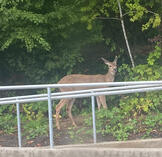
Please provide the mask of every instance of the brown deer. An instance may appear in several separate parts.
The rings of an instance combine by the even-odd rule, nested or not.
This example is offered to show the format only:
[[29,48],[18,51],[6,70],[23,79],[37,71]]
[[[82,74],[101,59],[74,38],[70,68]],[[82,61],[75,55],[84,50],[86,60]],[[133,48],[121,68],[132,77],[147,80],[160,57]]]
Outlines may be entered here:
[[[113,82],[114,80],[117,69],[117,55],[112,63],[103,58],[101,58],[104,62],[109,67],[108,72],[104,75],[100,74],[96,75],[91,75],[77,74],[73,74],[65,76],[58,82],[58,84],[83,83],[87,83],[104,82]],[[56,107],[56,126],[59,130],[60,128],[59,119],[59,115],[62,107],[66,104],[67,105],[66,107],[68,115],[71,120],[73,125],[76,126],[76,125],[71,112],[73,104],[74,104],[75,98],[71,98],[67,99],[61,99],[57,106]],[[102,104],[103,108],[107,109],[106,99],[105,96],[97,96],[96,98],[98,106],[98,108],[99,110]],[[71,91],[87,89],[89,89],[92,87],[70,87],[66,88],[60,87],[62,88],[59,88],[61,92]]]

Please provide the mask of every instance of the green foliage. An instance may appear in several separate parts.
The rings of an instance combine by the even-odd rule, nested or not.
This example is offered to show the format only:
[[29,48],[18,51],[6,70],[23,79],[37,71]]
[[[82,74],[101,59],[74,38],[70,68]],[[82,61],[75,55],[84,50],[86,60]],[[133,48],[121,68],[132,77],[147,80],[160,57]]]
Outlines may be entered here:
[[[126,110],[125,107],[126,109],[129,105],[130,104],[125,104],[124,108],[120,107],[120,108],[115,107],[112,109],[106,110],[102,109],[102,110],[96,112],[96,126],[97,132],[98,134],[102,134],[104,136],[108,135],[112,135],[115,139],[120,140],[126,140],[128,139],[130,135],[142,136],[144,138],[151,136],[151,133],[155,131],[157,131],[155,132],[161,131],[162,119],[161,121],[162,113],[158,112],[150,112],[147,116],[145,115],[141,115],[137,117],[132,116],[130,112],[130,109]],[[86,115],[85,118],[85,122],[86,126],[91,127],[92,127],[92,119],[90,115]],[[87,135],[92,134],[92,129],[88,129],[88,131],[84,131]],[[127,111],[127,115],[126,113]]]
[[[0,55],[0,64],[1,62],[0,72],[3,71],[7,76],[6,80],[10,79],[13,80],[11,76],[16,75],[23,74],[24,80],[23,82],[32,84],[35,83],[55,83],[63,76],[71,73],[78,62],[82,62],[83,58],[81,55],[81,48],[90,43],[95,43],[102,40],[102,36],[101,31],[102,27],[101,23],[97,22],[93,24],[94,27],[89,32],[86,28],[85,24],[80,21],[80,18],[82,14],[78,12],[81,4],[75,0],[71,0],[67,2],[57,1],[40,0],[36,2],[30,0],[28,1],[9,1],[5,0],[0,3],[0,29],[2,30],[0,36],[0,46],[1,50]],[[2,72],[2,78],[4,75]],[[11,83],[13,82],[7,81]]]
[[45,40],[44,36],[47,32],[43,30],[41,25],[46,21],[45,17],[42,15],[33,11],[29,10],[28,5],[27,7],[27,2],[24,1],[23,4],[21,1],[13,2],[9,2],[3,3],[6,1],[2,1],[0,7],[1,19],[1,24],[0,26],[3,31],[3,33],[7,33],[4,36],[3,34],[0,36],[4,38],[1,46],[1,50],[3,50],[7,48],[13,43],[18,40],[25,43],[24,44],[29,52],[30,51],[34,48],[40,46],[45,50],[49,50],[50,46],[46,39]]
[[12,134],[17,130],[16,126],[17,122],[16,124],[17,121],[15,117],[16,116],[14,116],[11,114],[8,113],[4,115],[0,115],[0,130],[4,132],[6,134]]
[[[31,139],[29,138],[34,138],[38,136],[47,135],[48,131],[48,127],[47,108],[47,103],[43,102],[39,102],[41,103],[27,104],[23,104],[21,105],[22,109],[20,109],[21,119],[23,134],[26,138]],[[12,105],[8,106],[1,106],[0,111],[0,130],[4,132],[6,134],[11,134],[17,132],[17,119],[15,105]]]
[[44,117],[42,119],[38,119],[24,122],[26,123],[23,128],[24,130],[24,134],[22,135],[26,136],[27,139],[31,139],[37,137],[45,135],[48,135],[48,119]]
[[[123,14],[124,16],[128,14],[131,22],[135,22],[135,21],[143,19],[145,21],[146,17],[148,20],[149,21],[142,25],[142,30],[146,30],[147,29],[152,25],[153,29],[154,28],[160,25],[161,20],[160,15],[160,7],[157,10],[157,7],[154,13],[153,10],[149,10],[151,5],[151,9],[153,9],[159,5],[160,6],[161,4],[161,2],[159,1],[154,2],[150,4],[149,2],[144,3],[139,1],[140,0],[128,0],[126,1],[120,0],[121,7],[123,12],[126,12]],[[87,28],[90,29],[92,28],[91,22],[92,23],[96,18],[103,19],[101,18],[106,17],[109,19],[114,18],[114,20],[118,16],[119,18],[119,11],[117,1],[112,0],[108,1],[102,1],[95,0],[97,1],[88,1],[88,3],[87,4],[87,0],[84,5],[81,9],[82,12],[87,14],[83,15],[85,16],[82,16],[82,21],[86,21],[88,24]],[[153,14],[153,16],[149,17],[150,15],[148,14]],[[159,13],[156,12],[158,11]]]
[[147,80],[159,80],[161,79],[162,67],[160,66],[160,62],[159,62],[162,56],[162,48],[161,50],[160,46],[156,45],[155,48],[155,50],[151,53],[149,55],[147,59],[147,64],[141,64],[136,66],[135,68],[131,69],[128,65],[124,64],[119,68],[119,74],[120,72],[122,76],[122,73],[126,74],[128,71],[129,77],[124,77],[125,82],[126,81],[130,81]]
[[144,124],[145,128],[144,128],[146,132],[144,136],[145,137],[150,137],[151,135],[151,133],[157,132],[156,128],[158,128],[158,130],[162,131],[161,127],[162,125],[162,113],[156,113],[155,115],[149,114],[147,116],[143,122],[142,123],[143,126]]
[[[122,74],[123,72],[124,79],[125,81],[129,81],[156,80],[161,80],[162,78],[162,68],[158,63],[158,59],[160,62],[161,54],[161,48],[157,45],[156,44],[155,49],[152,53],[150,53],[147,59],[147,64],[141,64],[132,69],[127,66],[129,65],[123,65],[119,68],[119,72]],[[145,113],[149,113],[150,111],[159,109],[162,102],[162,96],[160,91],[158,92],[149,92],[138,94],[134,94],[130,96],[123,96],[120,100],[120,106],[125,110],[125,114],[127,114],[134,115],[134,116],[142,114],[143,112]],[[127,75],[124,74],[128,73],[127,74]]]
[[[71,34],[74,28],[80,22],[80,18],[81,14],[78,14],[78,10],[81,4],[75,2],[77,0],[70,0],[67,4],[67,2],[56,1],[40,0],[36,2],[30,1],[32,0],[26,1],[11,1],[5,0],[0,2],[0,14],[1,16],[0,21],[0,26],[1,30],[3,30],[0,36],[1,42],[0,44],[1,50],[7,49],[11,45],[19,43],[19,46],[24,47],[29,51],[31,51],[34,49],[42,49],[46,51],[52,50],[54,45],[58,43],[60,39],[68,39]],[[54,46],[55,50],[57,48]]]
[[23,119],[24,126],[23,124],[24,132],[24,136],[26,136],[28,140],[29,139],[44,135],[47,135],[48,131],[48,120],[47,115],[48,107],[47,102],[39,102],[35,103],[29,104],[24,104],[23,107]]
[[[156,45],[155,48],[155,50],[151,53],[150,54],[147,59],[148,63],[148,65],[154,65],[156,60],[160,58],[162,54],[162,48],[161,50],[160,46]],[[159,75],[159,77],[160,77],[160,76]]]
[[[145,121],[145,123],[149,124],[149,122],[152,123],[152,125],[150,123],[149,127],[153,129],[156,126],[157,128],[157,125],[156,124],[158,121],[157,117],[154,117],[154,119],[152,115],[152,122],[151,120],[149,121],[149,119],[151,115],[150,113],[157,112],[157,111],[162,112],[161,107],[160,108],[162,101],[162,95],[161,91],[157,91],[159,92],[148,92],[139,94],[135,94],[127,96],[123,96],[120,100],[120,107],[125,115],[132,117],[142,116],[144,114],[149,114]],[[150,53],[147,59],[147,64],[141,65],[136,66],[134,69],[130,69],[127,65],[123,65],[119,71],[119,72],[123,72],[120,70],[127,70],[123,73],[127,72],[127,77],[124,78],[124,80],[129,81],[148,80],[161,80],[162,78],[162,68],[159,63],[160,60],[162,56],[161,52],[162,52],[160,47],[157,45],[156,44],[155,49],[152,53]],[[155,126],[152,126],[154,124]]]
[[36,102],[38,103],[25,104],[21,107],[23,107],[24,115],[25,116],[27,120],[39,120],[44,117],[45,114],[47,114],[48,108],[47,102]]
[[8,105],[4,106],[1,106],[0,109],[0,130],[4,132],[6,134],[11,134],[15,132],[17,128],[16,127],[17,123],[17,119],[16,119],[15,115],[14,111],[15,113],[15,105],[7,106]]
[[156,16],[153,16],[149,19],[147,23],[142,25],[142,31],[146,30],[152,25],[153,28],[158,27],[160,25],[161,21],[161,19],[159,15],[157,14],[154,15]]
[[[126,4],[127,8],[128,6],[129,11],[130,21],[135,22],[133,21],[139,20],[143,18],[145,19],[145,16],[143,15],[148,14],[150,13],[154,15],[148,18],[149,19],[147,23],[146,21],[146,23],[142,25],[142,29],[143,31],[147,29],[152,25],[153,29],[154,28],[160,25],[161,21],[160,15],[158,13],[154,13],[154,12],[146,8],[147,4],[145,4],[145,6],[142,4],[140,4],[140,1],[136,1],[132,2],[128,1]],[[159,2],[157,2],[153,4],[152,2],[152,5],[157,5],[155,4]]]
[[[138,122],[134,119],[127,119],[124,114],[122,114],[121,110],[119,108],[115,107],[111,110],[107,110],[103,109],[99,111],[96,112],[96,125],[97,133],[102,133],[100,134],[105,135],[107,134],[112,135],[118,140],[126,140],[128,137],[130,133],[132,133],[137,123]],[[87,118],[86,120],[85,118],[85,123],[89,126],[90,126],[92,122],[92,118]]]

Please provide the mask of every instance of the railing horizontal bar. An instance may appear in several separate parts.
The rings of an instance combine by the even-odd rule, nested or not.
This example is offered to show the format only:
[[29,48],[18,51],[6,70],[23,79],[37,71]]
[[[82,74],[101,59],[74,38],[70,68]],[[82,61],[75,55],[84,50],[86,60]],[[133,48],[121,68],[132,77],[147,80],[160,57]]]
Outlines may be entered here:
[[[90,91],[90,93],[82,94],[69,95],[57,96],[52,96],[51,99],[60,99],[71,98],[75,98],[88,97],[92,96],[107,95],[111,95],[126,94],[132,93],[143,92],[157,91],[162,90],[162,86],[158,86],[160,87],[152,87],[144,88],[134,89],[114,91],[102,92],[91,93]],[[43,101],[47,101],[48,98],[46,97],[42,98],[28,99],[23,100],[11,101],[2,101],[0,102],[1,106],[3,104],[14,104],[15,102],[20,103],[34,102]]]
[[162,82],[162,80],[158,81],[137,81],[121,82],[109,82],[93,83],[83,83],[67,84],[51,84],[35,85],[25,85],[9,86],[0,86],[0,90],[15,90],[22,89],[20,90],[27,89],[41,89],[51,87],[49,88],[54,88],[65,87],[63,88],[72,87],[94,87],[94,86],[98,87],[113,86],[130,85],[134,85],[155,84],[161,84]]
[[[104,88],[90,89],[86,90],[70,91],[64,92],[52,93],[51,96],[55,96],[64,95],[73,94],[86,93],[90,92],[105,91],[112,91],[114,90],[129,89],[141,88],[148,87],[153,87],[162,86],[162,84],[147,84],[145,85],[134,85],[126,86],[112,87]],[[0,101],[15,100],[18,98],[19,100],[22,99],[36,98],[47,97],[47,94],[38,94],[34,95],[20,96],[13,97],[1,98],[0,97]]]

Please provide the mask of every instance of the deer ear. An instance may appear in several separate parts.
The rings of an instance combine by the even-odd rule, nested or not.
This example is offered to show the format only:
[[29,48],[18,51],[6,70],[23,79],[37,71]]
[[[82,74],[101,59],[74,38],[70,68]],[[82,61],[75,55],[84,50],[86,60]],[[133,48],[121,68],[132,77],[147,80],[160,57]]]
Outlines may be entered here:
[[109,65],[111,63],[109,61],[101,57],[102,61],[103,60],[105,64]]
[[113,62],[116,63],[117,63],[117,61],[118,57],[116,55],[115,58]]

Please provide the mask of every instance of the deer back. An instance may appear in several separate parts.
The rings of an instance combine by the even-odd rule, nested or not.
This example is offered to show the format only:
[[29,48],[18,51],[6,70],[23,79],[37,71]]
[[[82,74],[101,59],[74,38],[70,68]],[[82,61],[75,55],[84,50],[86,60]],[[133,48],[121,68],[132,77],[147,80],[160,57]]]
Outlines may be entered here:
[[[104,75],[100,74],[94,75],[75,74],[68,75],[63,77],[58,83],[59,84],[63,84],[80,83],[87,83],[104,82],[113,82],[115,77],[115,75],[117,68],[117,56],[113,62],[109,62],[109,61],[103,58],[101,58],[108,67],[108,72]],[[87,89],[91,87],[69,87],[63,88],[63,87],[59,89],[62,91],[67,91],[78,90]]]

